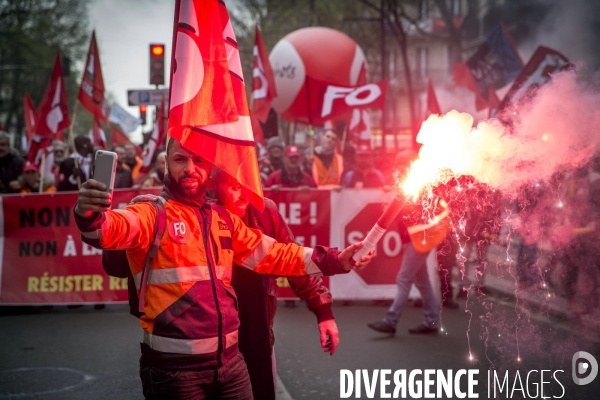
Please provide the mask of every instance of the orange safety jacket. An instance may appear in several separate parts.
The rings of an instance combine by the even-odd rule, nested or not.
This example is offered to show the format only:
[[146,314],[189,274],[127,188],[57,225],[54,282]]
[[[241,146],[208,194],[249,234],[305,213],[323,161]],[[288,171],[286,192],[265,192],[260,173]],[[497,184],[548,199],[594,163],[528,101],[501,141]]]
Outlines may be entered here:
[[239,218],[217,205],[205,203],[200,207],[174,200],[170,199],[164,203],[167,219],[165,231],[147,277],[145,293],[140,293],[142,275],[155,230],[156,212],[154,206],[146,202],[131,204],[121,210],[110,210],[87,219],[74,215],[84,242],[96,247],[106,249],[127,249],[127,256],[140,298],[144,296],[144,315],[139,319],[143,330],[142,359],[150,365],[178,368],[220,366],[237,354],[238,331],[239,321],[236,295],[230,284],[233,263],[259,273],[285,276],[330,275],[344,272],[337,262],[337,249],[329,249],[318,246],[313,249],[293,244],[282,244],[254,229],[248,228]]
[[324,188],[336,186],[340,184],[343,173],[343,157],[338,154],[334,154],[329,168],[326,167],[317,155],[315,155],[313,163],[312,174],[313,179],[319,188]]

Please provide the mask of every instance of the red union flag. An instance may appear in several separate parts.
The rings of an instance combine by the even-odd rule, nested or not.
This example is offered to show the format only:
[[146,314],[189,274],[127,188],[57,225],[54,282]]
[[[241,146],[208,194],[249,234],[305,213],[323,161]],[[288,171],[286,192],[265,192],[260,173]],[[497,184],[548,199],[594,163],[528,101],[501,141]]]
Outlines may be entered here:
[[264,209],[264,204],[256,154],[237,43],[225,5],[217,0],[178,0],[176,4],[171,76],[168,132],[170,136],[181,142],[183,146],[203,157],[235,178],[255,195],[249,200],[259,209]]
[[28,93],[25,93],[24,100],[24,115],[27,137],[28,143],[30,143],[33,138],[35,131],[36,122],[37,118],[37,112],[33,103]]
[[254,113],[259,120],[264,123],[267,119],[271,106],[271,102],[277,95],[273,73],[265,46],[259,29],[257,24],[255,31],[255,44],[253,50],[253,80],[252,84],[253,106]]
[[106,150],[107,148],[107,142],[104,130],[102,128],[99,119],[94,118],[93,126],[89,133],[89,137],[94,147],[100,147]]
[[83,107],[87,109],[97,119],[108,123],[108,111],[104,96],[104,86],[102,73],[99,55],[95,35],[93,31],[80,88],[78,98]]
[[42,138],[63,140],[62,130],[70,126],[70,119],[66,95],[64,85],[62,69],[58,52],[51,78],[41,103],[38,116],[36,123],[36,134]]
[[309,102],[309,111],[310,123],[319,125],[324,123],[328,120],[336,121],[343,120],[347,120],[351,115],[354,109],[377,108],[383,109],[385,105],[386,93],[388,81],[377,82],[355,87],[337,86],[306,76],[307,82]]
[[165,120],[164,113],[164,109],[165,103],[163,98],[160,106],[157,111],[156,120],[155,125],[153,131],[146,148],[146,152],[143,157],[142,165],[140,171],[142,173],[147,173],[150,171],[156,150],[159,148],[161,144],[164,144],[166,138],[166,134],[164,124]]

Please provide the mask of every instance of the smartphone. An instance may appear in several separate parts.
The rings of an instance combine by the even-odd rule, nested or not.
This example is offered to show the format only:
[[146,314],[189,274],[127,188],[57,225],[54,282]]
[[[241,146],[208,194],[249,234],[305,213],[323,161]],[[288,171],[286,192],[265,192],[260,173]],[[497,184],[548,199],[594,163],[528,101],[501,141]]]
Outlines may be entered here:
[[106,192],[111,193],[113,192],[116,173],[117,165],[117,154],[113,152],[100,150],[96,152],[94,163],[94,173],[93,178],[98,181],[106,185]]

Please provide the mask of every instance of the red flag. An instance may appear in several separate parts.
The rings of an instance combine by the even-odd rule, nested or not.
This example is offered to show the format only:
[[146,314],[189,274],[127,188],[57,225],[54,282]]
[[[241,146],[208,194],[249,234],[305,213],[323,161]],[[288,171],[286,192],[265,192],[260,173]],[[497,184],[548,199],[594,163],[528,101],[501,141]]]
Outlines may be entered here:
[[36,122],[38,116],[37,111],[28,93],[25,93],[24,100],[23,111],[25,122],[28,144],[32,141],[35,132]]
[[95,35],[93,31],[91,39],[81,83],[78,98],[82,106],[95,116],[99,120],[108,123],[108,110],[104,95],[105,90],[103,80],[100,60]]
[[430,114],[427,117],[432,114],[442,114],[441,109],[438,102],[436,94],[434,90],[433,84],[431,79],[430,78],[428,82],[427,103],[427,112]]
[[143,156],[143,161],[140,170],[141,173],[147,173],[150,171],[156,150],[160,147],[161,144],[165,144],[166,135],[164,123],[165,123],[164,110],[164,98],[163,98],[160,106],[157,110],[156,119],[153,131],[146,148],[146,151]]
[[178,0],[176,4],[174,37],[170,92],[169,134],[184,146],[220,168],[233,177],[254,194],[249,201],[262,211],[264,204],[258,164],[237,44],[225,5],[220,0]]
[[140,146],[136,145],[130,141],[127,135],[123,132],[117,127],[114,127],[111,134],[111,147],[119,145],[123,145],[127,143],[130,143],[134,145],[137,155],[140,156],[144,153]]
[[260,144],[265,145],[264,134],[262,128],[258,119],[253,111],[250,111],[250,115],[251,123],[252,128],[255,142],[262,143]]
[[107,143],[105,133],[102,128],[99,120],[95,118],[94,119],[92,128],[89,132],[89,137],[94,147],[102,147],[105,151],[107,148]]
[[456,86],[460,86],[465,87],[475,93],[476,110],[480,111],[488,107],[487,101],[481,96],[477,87],[477,83],[471,73],[469,68],[466,63],[458,63],[453,65],[453,78]]
[[64,87],[63,75],[60,60],[59,53],[57,53],[56,59],[50,82],[47,88],[41,103],[38,116],[36,123],[36,134],[43,138],[64,140],[62,130],[70,126],[70,120],[66,94]]
[[271,102],[277,95],[274,77],[268,56],[260,31],[257,24],[255,31],[255,44],[253,50],[253,78],[252,85],[253,107],[254,113],[257,118],[264,123],[267,119],[271,106]]
[[337,121],[349,119],[354,109],[377,108],[381,109],[385,108],[386,93],[388,81],[383,81],[364,85],[356,87],[350,87],[333,85],[326,82],[320,81],[307,76],[306,79],[308,88],[309,98],[308,104],[310,105],[309,116],[311,124],[320,125],[324,123],[328,120]]

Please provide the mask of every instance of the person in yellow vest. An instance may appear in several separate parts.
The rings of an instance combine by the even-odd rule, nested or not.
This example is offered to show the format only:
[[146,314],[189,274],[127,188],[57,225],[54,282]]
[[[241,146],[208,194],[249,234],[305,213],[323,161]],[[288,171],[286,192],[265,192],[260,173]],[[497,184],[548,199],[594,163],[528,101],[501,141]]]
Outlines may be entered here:
[[335,152],[335,147],[338,140],[337,134],[333,130],[329,129],[324,132],[321,138],[321,144],[315,148],[315,152],[312,167],[312,175],[313,179],[319,188],[331,188],[339,186],[342,178],[344,164],[343,157]]

